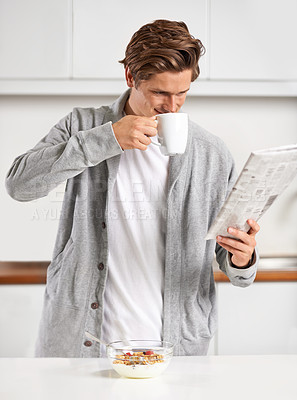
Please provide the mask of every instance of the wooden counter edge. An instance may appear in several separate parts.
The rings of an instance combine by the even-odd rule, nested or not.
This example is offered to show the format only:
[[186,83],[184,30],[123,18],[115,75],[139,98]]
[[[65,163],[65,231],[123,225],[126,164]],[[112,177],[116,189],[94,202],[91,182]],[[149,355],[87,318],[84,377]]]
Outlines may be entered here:
[[[46,284],[46,274],[47,268],[50,262],[48,261],[15,261],[17,262],[11,261],[3,262],[0,262],[0,284]],[[278,282],[297,281],[297,267],[296,270],[258,270],[255,282]],[[220,271],[214,271],[214,277],[216,282],[229,282],[229,279]]]
[[0,284],[46,284],[46,274],[48,266],[51,263],[48,261],[5,261],[7,262],[2,261],[0,264]]
[[[295,272],[295,270],[284,270],[278,269],[280,270],[274,269],[276,270],[258,270],[256,275],[255,282],[282,282],[297,281],[297,268]],[[215,271],[214,273],[214,277],[216,282],[230,282],[228,278],[223,272],[219,271]]]

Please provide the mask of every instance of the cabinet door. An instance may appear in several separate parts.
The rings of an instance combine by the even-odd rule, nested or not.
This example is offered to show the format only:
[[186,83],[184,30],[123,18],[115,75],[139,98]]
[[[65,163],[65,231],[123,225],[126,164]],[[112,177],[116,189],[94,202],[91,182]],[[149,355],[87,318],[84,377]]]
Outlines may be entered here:
[[0,301],[1,305],[0,312],[0,357],[34,357],[35,349],[35,343],[37,338],[39,325],[41,318],[45,285],[0,285]]
[[297,79],[297,54],[296,50],[297,36],[297,26],[296,22],[297,8],[297,0],[291,0],[274,1],[268,0],[245,0],[241,1],[235,0],[211,0],[210,17],[211,22],[210,31],[210,79],[283,80],[292,80]]
[[218,334],[218,355],[246,354],[297,354],[297,282],[279,282],[263,283],[257,282],[247,288],[239,288],[227,283],[221,283],[217,285],[218,291],[218,313],[219,317]]
[[31,0],[11,0],[0,2],[0,54],[1,58],[0,69],[0,78],[64,78],[69,77],[70,69],[71,31],[71,0],[53,0],[49,1]]
[[[75,78],[104,78],[102,79],[124,78],[124,72],[123,65],[117,62],[125,57],[125,49],[135,31],[145,24],[157,19],[166,19],[184,21],[188,26],[190,33],[201,40],[206,46],[206,0],[191,0],[164,2],[157,0],[152,0],[148,2],[142,2],[134,0],[118,1],[108,4],[102,0],[74,0],[73,7],[74,20],[73,31],[73,55],[74,59],[73,72]],[[205,76],[205,55],[201,64],[201,77]]]

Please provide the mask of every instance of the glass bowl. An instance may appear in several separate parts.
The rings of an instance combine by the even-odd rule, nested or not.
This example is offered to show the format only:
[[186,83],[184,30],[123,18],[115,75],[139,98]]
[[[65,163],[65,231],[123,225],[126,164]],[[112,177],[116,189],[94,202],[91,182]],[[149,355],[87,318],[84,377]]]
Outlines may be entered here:
[[164,341],[146,340],[128,340],[129,345],[128,345],[122,341],[116,341],[108,344],[107,349],[107,356],[111,363],[112,368],[121,376],[129,378],[151,378],[160,375],[168,366],[173,355],[173,349],[174,345],[172,343]]

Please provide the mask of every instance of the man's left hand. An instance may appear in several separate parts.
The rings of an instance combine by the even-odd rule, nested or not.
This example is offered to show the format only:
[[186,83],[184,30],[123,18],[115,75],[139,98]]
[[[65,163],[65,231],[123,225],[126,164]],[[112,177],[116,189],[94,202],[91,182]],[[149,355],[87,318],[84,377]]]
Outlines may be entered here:
[[231,260],[234,265],[238,267],[244,267],[248,265],[254,252],[256,244],[255,236],[259,232],[260,228],[256,221],[250,219],[246,221],[250,227],[251,227],[247,233],[243,231],[230,227],[227,230],[234,238],[225,237],[221,236],[217,236],[217,242],[220,246],[224,248],[232,254]]

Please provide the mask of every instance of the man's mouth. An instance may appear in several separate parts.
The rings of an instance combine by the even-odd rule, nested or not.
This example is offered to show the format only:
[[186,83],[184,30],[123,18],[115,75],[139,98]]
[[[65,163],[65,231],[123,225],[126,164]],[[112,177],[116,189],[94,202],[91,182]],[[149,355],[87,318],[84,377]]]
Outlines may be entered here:
[[168,111],[159,111],[161,110],[154,109],[154,111],[158,114],[168,113]]

